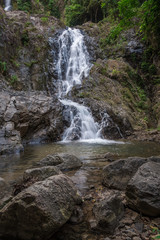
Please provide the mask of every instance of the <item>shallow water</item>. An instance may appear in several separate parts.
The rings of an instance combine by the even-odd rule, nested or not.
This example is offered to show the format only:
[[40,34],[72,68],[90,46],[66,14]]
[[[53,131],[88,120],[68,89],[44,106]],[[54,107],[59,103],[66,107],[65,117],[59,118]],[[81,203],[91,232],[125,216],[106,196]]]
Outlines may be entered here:
[[81,158],[84,164],[85,168],[83,167],[80,174],[78,171],[77,175],[80,179],[81,174],[82,176],[80,181],[84,182],[86,177],[84,176],[88,174],[87,170],[90,171],[90,169],[101,168],[107,164],[101,156],[108,152],[119,154],[119,158],[127,157],[132,156],[138,156],[145,157],[156,156],[160,155],[160,144],[156,143],[142,142],[118,142],[110,141],[103,144],[94,143],[78,142],[58,143],[54,143],[39,145],[30,145],[26,147],[23,153],[19,154],[11,155],[4,157],[0,156],[0,177],[4,178],[7,181],[12,181],[20,177],[23,173],[26,168],[31,168],[33,163],[38,161],[44,157],[49,154],[66,153],[75,155],[80,158]]

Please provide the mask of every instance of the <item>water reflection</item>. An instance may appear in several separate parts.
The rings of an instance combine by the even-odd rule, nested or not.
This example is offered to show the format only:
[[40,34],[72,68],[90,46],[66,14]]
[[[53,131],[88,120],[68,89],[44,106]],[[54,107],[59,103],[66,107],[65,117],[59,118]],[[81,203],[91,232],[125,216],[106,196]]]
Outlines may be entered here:
[[99,157],[108,152],[119,154],[120,158],[132,156],[150,157],[148,156],[160,155],[160,144],[155,143],[137,142],[123,143],[125,144],[111,143],[106,145],[100,144],[93,144],[81,142],[70,142],[65,144],[59,143],[54,143],[39,145],[30,145],[26,147],[23,153],[14,155],[10,155],[5,157],[0,156],[0,177],[4,178],[8,181],[14,180],[23,174],[24,170],[31,167],[34,163],[45,157],[45,156],[49,154],[66,153],[75,155],[80,158],[87,164],[87,159],[92,159],[97,157],[95,161],[90,160],[90,168],[93,164],[94,167],[100,165],[101,160],[98,160]]

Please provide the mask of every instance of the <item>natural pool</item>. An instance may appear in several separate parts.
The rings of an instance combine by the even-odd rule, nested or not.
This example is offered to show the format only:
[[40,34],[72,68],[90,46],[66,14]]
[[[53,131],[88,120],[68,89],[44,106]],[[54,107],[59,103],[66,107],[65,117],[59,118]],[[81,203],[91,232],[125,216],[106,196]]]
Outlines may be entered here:
[[[109,152],[120,155],[117,158],[123,158],[133,156],[147,157],[160,155],[160,144],[151,142],[140,142],[136,141],[132,142],[114,142],[110,141],[104,144],[95,143],[79,142],[57,143],[53,143],[37,145],[30,145],[26,146],[24,152],[19,154],[9,155],[4,157],[0,156],[0,177],[4,178],[7,181],[12,181],[20,177],[23,173],[25,169],[32,167],[32,164],[38,161],[46,156],[46,155],[51,154],[65,153],[72,154],[82,159],[84,166],[76,175],[83,175],[85,171],[90,169],[101,168],[107,164],[108,164],[102,156],[106,153]],[[82,169],[85,168],[85,170]]]

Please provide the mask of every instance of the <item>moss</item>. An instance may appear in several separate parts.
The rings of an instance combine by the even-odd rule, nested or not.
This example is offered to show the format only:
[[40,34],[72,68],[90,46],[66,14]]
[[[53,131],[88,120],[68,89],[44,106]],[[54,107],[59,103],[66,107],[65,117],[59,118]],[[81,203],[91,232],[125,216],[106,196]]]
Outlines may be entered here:
[[13,86],[18,82],[18,78],[17,75],[12,75],[10,80],[10,84]]
[[150,65],[148,70],[150,75],[155,75],[157,73],[157,69],[155,65],[153,64]]
[[38,61],[32,60],[31,62],[27,62],[23,63],[28,67],[31,67],[32,65],[37,63]]
[[49,18],[47,17],[41,17],[41,21],[44,23],[48,23]]
[[90,93],[88,92],[80,92],[78,95],[77,93],[77,97],[82,98],[86,98],[90,97]]

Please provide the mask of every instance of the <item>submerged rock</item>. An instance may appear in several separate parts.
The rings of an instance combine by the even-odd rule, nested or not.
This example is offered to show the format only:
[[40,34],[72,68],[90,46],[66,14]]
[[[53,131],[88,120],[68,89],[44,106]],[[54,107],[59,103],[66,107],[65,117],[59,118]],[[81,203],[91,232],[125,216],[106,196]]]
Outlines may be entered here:
[[112,234],[117,226],[119,221],[122,217],[124,213],[124,207],[122,203],[120,198],[116,195],[118,194],[112,194],[105,198],[105,200],[101,200],[94,208],[93,210],[95,215],[96,221],[96,223],[94,227],[95,230],[99,230],[103,232],[110,233]]
[[149,162],[142,165],[134,176],[130,181],[127,186],[126,193],[128,206],[136,210],[146,215],[155,217],[160,216],[160,167],[160,163],[153,162]]
[[42,166],[58,166],[56,167],[62,171],[68,170],[72,170],[78,168],[82,166],[82,164],[81,160],[76,157],[76,156],[69,154],[61,154],[57,155],[53,154],[54,155],[49,155],[45,158],[41,160],[37,163],[37,165]]
[[64,224],[68,221],[71,216],[74,209],[75,205],[81,203],[81,198],[79,197],[71,179],[66,176],[62,174],[60,175],[53,176],[43,181],[38,182],[23,191],[15,197],[1,210],[0,215],[0,237],[9,239],[10,238],[14,238],[24,240],[41,240],[48,239]]
[[133,176],[141,165],[145,163],[146,163],[147,159],[146,158],[136,157],[128,157],[130,158],[122,159],[118,160],[104,167],[103,172],[103,184],[108,187],[120,190],[124,190],[126,187],[129,181]]

